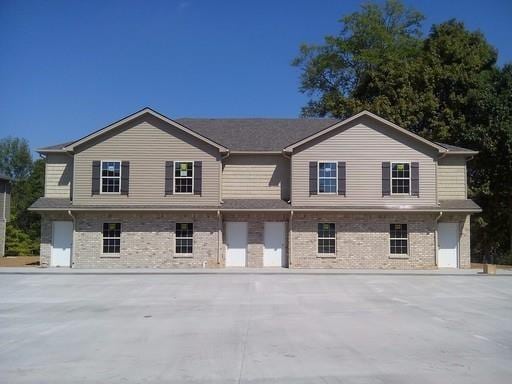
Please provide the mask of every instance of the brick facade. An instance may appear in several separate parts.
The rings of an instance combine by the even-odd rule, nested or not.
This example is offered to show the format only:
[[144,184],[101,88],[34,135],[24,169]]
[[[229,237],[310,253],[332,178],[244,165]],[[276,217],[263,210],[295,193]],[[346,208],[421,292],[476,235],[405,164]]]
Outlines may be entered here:
[[[218,222],[216,213],[86,213],[80,213],[76,215],[76,228],[74,237],[73,262],[73,267],[84,268],[165,268],[198,267],[215,268],[219,266],[217,257],[219,245],[218,240]],[[119,255],[102,254],[102,227],[104,222],[121,223],[121,250]],[[194,223],[193,256],[186,256],[175,253],[175,224],[177,223]]]
[[[293,252],[291,263],[291,268],[353,268],[376,269],[428,269],[436,267],[435,244],[435,215],[428,214],[295,214],[293,222],[292,246]],[[336,254],[328,257],[317,253],[317,223],[336,223]],[[409,255],[390,255],[389,246],[389,224],[407,224],[408,228]]]
[[[75,226],[72,256],[73,268],[178,268],[183,267],[214,268],[225,267],[226,247],[224,223],[230,221],[248,222],[247,267],[262,267],[264,248],[264,221],[284,221],[289,235],[289,213],[223,213],[220,222],[216,212],[208,213],[120,213],[83,212],[74,214]],[[290,268],[353,268],[376,269],[427,269],[436,268],[436,214],[406,213],[402,214],[352,213],[294,213],[292,227]],[[72,220],[68,213],[42,214],[41,233],[41,266],[50,265],[52,233],[52,221],[57,220]],[[444,215],[439,221],[458,222],[461,229],[459,245],[459,268],[470,268],[469,229],[469,215]],[[175,253],[175,222],[194,222],[194,251],[192,256],[181,256]],[[317,225],[321,222],[336,224],[336,254],[328,257],[317,254]],[[115,256],[102,253],[102,225],[106,222],[121,222],[121,253]],[[409,253],[405,256],[389,255],[389,224],[408,224]],[[290,238],[286,238],[285,257],[289,257]],[[222,238],[219,244],[219,234]]]

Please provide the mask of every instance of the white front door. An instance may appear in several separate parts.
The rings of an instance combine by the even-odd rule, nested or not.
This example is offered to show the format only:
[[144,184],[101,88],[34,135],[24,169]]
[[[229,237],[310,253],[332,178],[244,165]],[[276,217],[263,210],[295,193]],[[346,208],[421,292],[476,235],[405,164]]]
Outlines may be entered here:
[[459,233],[459,227],[458,223],[438,223],[438,241],[439,245],[438,258],[438,267],[446,267],[457,268],[458,243]]
[[60,267],[70,267],[71,263],[71,251],[73,235],[73,223],[70,221],[53,221],[53,234],[51,252],[51,266]]
[[285,222],[264,222],[264,252],[263,265],[266,266],[280,267],[285,266],[284,258],[285,232]]
[[227,246],[226,263],[226,267],[246,267],[246,256],[248,240],[248,226],[247,222],[226,222],[226,242]]

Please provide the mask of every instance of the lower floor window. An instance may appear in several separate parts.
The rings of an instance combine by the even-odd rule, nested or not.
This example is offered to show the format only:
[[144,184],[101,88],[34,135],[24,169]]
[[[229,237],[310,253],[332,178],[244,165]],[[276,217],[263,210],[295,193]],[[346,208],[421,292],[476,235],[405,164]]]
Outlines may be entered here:
[[336,241],[335,224],[333,223],[319,223],[317,231],[318,239],[318,254],[335,254],[335,245]]
[[193,254],[193,223],[176,223],[176,254]]
[[103,253],[111,253],[113,254],[120,253],[120,245],[121,227],[121,223],[103,223]]
[[408,237],[407,224],[390,224],[390,253],[399,255],[408,253]]

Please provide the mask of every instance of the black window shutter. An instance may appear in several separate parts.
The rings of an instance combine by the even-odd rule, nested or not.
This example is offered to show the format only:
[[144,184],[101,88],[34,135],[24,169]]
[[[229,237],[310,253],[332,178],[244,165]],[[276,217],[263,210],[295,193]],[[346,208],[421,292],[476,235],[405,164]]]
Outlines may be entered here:
[[166,161],[165,164],[165,195],[174,195],[173,176],[174,172],[173,167],[173,161]]
[[317,195],[318,191],[318,181],[317,177],[318,173],[317,168],[318,165],[317,162],[311,161],[313,162],[309,162],[309,194],[312,195]]
[[122,161],[121,164],[121,195],[128,195],[129,193],[129,161]]
[[411,195],[414,196],[419,196],[419,163],[417,162],[412,162],[411,165]]
[[96,195],[100,194],[100,170],[101,162],[98,160],[94,160],[92,163],[92,189],[91,191],[92,195]]
[[385,196],[389,196],[391,191],[390,190],[390,162],[383,162],[382,165],[382,195]]
[[201,195],[202,191],[202,161],[194,161],[194,194],[197,195]]
[[346,195],[346,163],[344,162],[338,162],[337,170],[338,174],[338,195]]

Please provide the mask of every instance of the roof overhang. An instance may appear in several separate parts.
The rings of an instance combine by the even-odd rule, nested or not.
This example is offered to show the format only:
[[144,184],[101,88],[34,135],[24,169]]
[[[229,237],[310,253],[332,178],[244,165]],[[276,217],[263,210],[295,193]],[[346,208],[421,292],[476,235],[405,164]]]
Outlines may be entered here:
[[347,125],[357,119],[364,116],[368,117],[381,123],[415,140],[423,143],[437,150],[441,153],[448,152],[448,150],[439,145],[436,144],[395,124],[368,111],[364,110],[364,111],[332,125],[320,131],[284,148],[284,152],[293,152],[294,149],[328,133],[334,130]]

